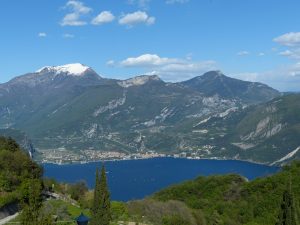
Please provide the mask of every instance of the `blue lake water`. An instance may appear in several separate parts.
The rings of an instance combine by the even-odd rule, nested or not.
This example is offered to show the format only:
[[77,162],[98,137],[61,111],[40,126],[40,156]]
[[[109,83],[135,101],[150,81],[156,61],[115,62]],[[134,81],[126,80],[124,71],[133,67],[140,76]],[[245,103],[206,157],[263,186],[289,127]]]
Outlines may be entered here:
[[[201,176],[205,176],[217,174],[227,174],[232,173],[239,174],[251,180],[255,178],[269,175],[277,172],[280,168],[256,164],[248,162],[232,160],[197,160],[166,158],[153,158],[155,159],[137,160],[113,161],[105,162],[112,200],[126,201],[136,199],[140,199],[170,185]],[[56,164],[44,164],[45,177],[51,177],[63,182],[73,183],[80,180],[85,180],[90,188],[93,188],[95,181],[95,173],[96,167],[101,167],[101,163],[91,162],[93,163],[81,164],[55,165]]]

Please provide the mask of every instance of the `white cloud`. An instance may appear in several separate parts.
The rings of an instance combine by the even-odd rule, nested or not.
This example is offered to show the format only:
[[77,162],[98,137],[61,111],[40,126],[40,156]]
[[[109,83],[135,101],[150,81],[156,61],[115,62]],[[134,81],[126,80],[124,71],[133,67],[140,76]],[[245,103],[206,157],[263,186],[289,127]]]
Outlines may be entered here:
[[247,81],[253,82],[257,82],[260,74],[256,72],[246,72],[242,73],[239,73],[231,75],[235,78]]
[[297,62],[297,63],[281,66],[268,71],[257,72],[253,72],[237,73],[232,75],[232,77],[234,77],[238,79],[246,80],[254,82],[259,82],[264,83],[280,91],[300,91],[300,62]]
[[[300,62],[296,62],[298,63],[292,65],[288,67],[289,75],[295,77],[299,77],[300,79]],[[298,87],[300,87],[300,81],[298,84]]]
[[143,55],[136,57],[131,57],[124,60],[120,63],[121,66],[126,67],[149,67],[165,65],[169,63],[175,63],[179,61],[177,59],[163,58],[162,58],[155,54],[143,54]]
[[103,24],[112,22],[115,18],[115,16],[109,11],[104,11],[102,12],[97,16],[93,19],[91,23],[94,25],[101,25]]
[[47,37],[47,34],[44,32],[40,32],[39,34],[38,32],[38,37]]
[[155,17],[153,17],[149,16],[146,12],[142,11],[137,11],[135,12],[123,15],[119,20],[119,24],[124,25],[126,25],[130,27],[134,25],[143,23],[144,24],[151,25],[155,23]]
[[154,74],[158,75],[162,78],[167,81],[178,81],[188,79],[208,71],[216,69],[216,62],[211,60],[203,61],[193,61],[184,59],[161,57],[155,54],[144,54],[137,57],[131,57],[124,60],[117,64],[122,67],[139,68],[146,70],[146,74]]
[[65,16],[61,22],[61,26],[82,26],[87,24],[87,22],[82,20],[81,17],[84,15],[89,14],[92,10],[92,9],[86,6],[82,2],[74,0],[71,0],[67,2],[64,8],[67,9],[71,10],[71,12],[65,15]]
[[134,4],[137,5],[141,8],[146,9],[149,7],[149,4],[151,0],[128,0],[129,5],[130,4]]
[[261,52],[257,55],[260,56],[265,56],[265,53]]
[[76,37],[72,34],[66,33],[62,35],[64,36],[62,37],[67,38],[72,38]]
[[291,56],[293,54],[292,51],[288,50],[284,50],[286,51],[279,52],[279,55],[286,56]]
[[273,41],[279,44],[287,47],[287,49],[277,53],[282,56],[287,57],[293,61],[290,64],[284,65],[269,72],[266,77],[270,83],[275,83],[274,87],[276,87],[281,90],[286,91],[300,91],[300,32],[291,32],[282,35],[273,39]]
[[166,0],[167,5],[168,4],[180,3],[183,4],[181,3],[186,3],[190,1],[188,0]]
[[273,41],[274,41],[282,45],[288,46],[292,47],[290,46],[296,46],[300,45],[300,32],[289,32],[291,33],[287,33],[273,39]]
[[110,60],[106,62],[106,65],[109,66],[115,66],[115,61],[114,60]]
[[245,56],[251,54],[247,51],[241,51],[236,54],[239,56]]
[[215,70],[217,69],[217,64],[215,61],[211,60],[206,60],[208,61],[187,62],[175,63],[167,64],[163,66],[157,68],[150,73],[154,74],[159,75],[161,78],[167,81],[171,81],[175,82],[189,79],[202,74],[208,71]]
[[298,48],[295,49],[287,50],[280,52],[279,51],[279,55],[288,57],[292,59],[298,59],[296,60],[300,59],[300,49]]

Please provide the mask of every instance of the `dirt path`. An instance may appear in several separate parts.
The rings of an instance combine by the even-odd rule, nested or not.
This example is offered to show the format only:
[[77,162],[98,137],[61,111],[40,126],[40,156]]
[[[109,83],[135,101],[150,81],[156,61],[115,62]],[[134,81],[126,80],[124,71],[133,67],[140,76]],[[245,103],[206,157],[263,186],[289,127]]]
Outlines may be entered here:
[[17,214],[12,215],[0,220],[0,225],[3,225],[17,217],[19,214],[20,213],[15,213]]

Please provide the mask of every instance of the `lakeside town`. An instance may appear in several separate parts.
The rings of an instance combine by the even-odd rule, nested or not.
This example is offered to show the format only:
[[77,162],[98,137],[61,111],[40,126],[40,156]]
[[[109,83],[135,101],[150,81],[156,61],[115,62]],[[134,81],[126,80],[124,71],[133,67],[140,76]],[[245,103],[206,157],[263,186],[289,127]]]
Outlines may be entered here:
[[[199,152],[186,152],[165,154],[163,153],[158,153],[154,151],[150,151],[131,153],[127,153],[115,151],[86,150],[75,151],[71,151],[64,148],[60,148],[56,149],[37,149],[36,154],[36,161],[43,163],[63,164],[80,163],[84,163],[100,161],[114,161],[125,160],[146,159],[164,157],[182,158],[193,159],[198,159],[205,158],[205,156]],[[205,152],[206,157],[210,153],[209,149],[212,149],[212,146],[204,146]]]

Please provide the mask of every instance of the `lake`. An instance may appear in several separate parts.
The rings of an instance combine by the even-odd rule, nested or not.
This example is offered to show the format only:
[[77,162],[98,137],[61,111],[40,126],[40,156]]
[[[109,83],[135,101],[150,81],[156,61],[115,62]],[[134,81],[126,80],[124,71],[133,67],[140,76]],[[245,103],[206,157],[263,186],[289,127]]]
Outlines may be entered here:
[[[205,176],[217,174],[227,174],[232,173],[239,174],[251,180],[255,178],[269,175],[277,172],[279,168],[242,161],[230,160],[210,160],[206,159],[198,160],[167,158],[152,158],[154,159],[114,161],[109,161],[105,163],[112,200],[125,201],[136,199],[140,199],[170,185],[201,176]],[[101,162],[92,162],[85,164],[69,164],[65,165],[43,164],[45,172],[45,177],[52,177],[59,181],[71,183],[81,180],[85,180],[90,188],[94,188],[95,178],[95,173],[96,167],[101,168]]]

